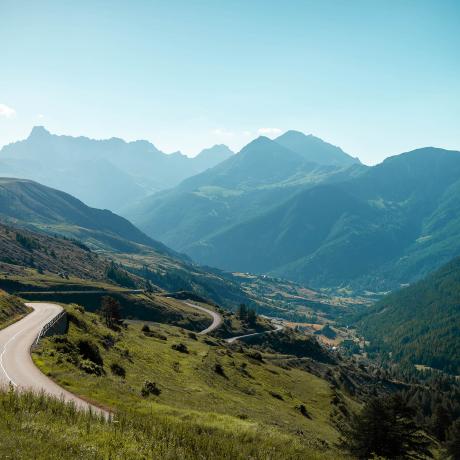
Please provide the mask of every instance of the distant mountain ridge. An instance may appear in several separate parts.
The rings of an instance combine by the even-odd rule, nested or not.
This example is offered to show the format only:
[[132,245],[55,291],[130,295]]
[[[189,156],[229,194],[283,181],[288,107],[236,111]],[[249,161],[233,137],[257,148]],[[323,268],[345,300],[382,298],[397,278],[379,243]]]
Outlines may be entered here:
[[[217,232],[253,217],[286,200],[300,190],[325,181],[343,180],[360,174],[367,168],[337,148],[315,138],[313,152],[316,156],[322,156],[322,165],[309,160],[307,151],[297,153],[277,143],[277,139],[273,140],[262,136],[251,142],[238,153],[220,164],[186,180],[173,189],[159,193],[125,209],[124,214],[150,235],[181,251],[187,252],[191,246],[210,237]],[[337,156],[342,155],[345,166],[337,164]],[[309,136],[293,132],[296,139],[300,136],[306,138],[308,143]],[[335,153],[333,157],[328,156],[331,150]],[[285,140],[292,135],[283,135]]]
[[7,178],[0,178],[0,219],[5,222],[53,234],[58,234],[76,238],[95,248],[129,252],[136,251],[136,244],[146,246],[162,254],[178,258],[178,255],[162,244],[153,240],[139,230],[127,220],[107,210],[101,210],[89,207],[79,200],[68,194],[28,180]]
[[27,139],[4,146],[0,151],[0,176],[30,179],[71,194],[95,207],[117,210],[147,195],[176,185],[185,178],[203,171],[230,157],[233,153],[227,146],[219,145],[207,149],[195,157],[190,158],[180,153],[166,154],[147,141],[126,142],[121,139],[94,140],[84,137],[61,136],[50,134],[43,126],[35,126]]
[[298,131],[290,130],[275,139],[275,142],[288,149],[299,154],[310,162],[326,165],[349,166],[353,164],[360,164],[359,158],[354,158],[346,153],[340,148],[326,142],[319,138],[312,135],[307,135]]
[[[373,167],[366,167],[345,156],[348,168],[300,161],[300,155],[284,147],[276,148],[276,140],[260,139],[248,145],[236,156],[201,174],[188,179],[174,189],[145,200],[132,218],[146,233],[187,254],[200,263],[218,267],[225,270],[272,274],[316,287],[351,286],[358,289],[383,290],[393,289],[401,284],[413,282],[460,253],[460,152],[431,148],[420,149],[392,157]],[[277,162],[289,155],[281,166]],[[324,142],[325,151],[330,151],[330,146]]]

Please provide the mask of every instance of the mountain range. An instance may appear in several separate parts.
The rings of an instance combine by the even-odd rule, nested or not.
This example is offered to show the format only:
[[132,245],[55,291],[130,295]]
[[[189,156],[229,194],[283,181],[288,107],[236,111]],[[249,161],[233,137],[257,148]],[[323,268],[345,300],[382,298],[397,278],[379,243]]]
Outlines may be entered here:
[[[63,272],[86,279],[106,280],[106,270],[112,260],[136,279],[136,284],[142,286],[148,281],[157,287],[169,292],[186,291],[230,308],[235,308],[241,303],[258,306],[260,311],[290,314],[285,302],[273,301],[273,293],[296,292],[300,287],[278,283],[266,278],[251,277],[250,282],[243,277],[194,264],[187,256],[178,253],[146,235],[127,220],[109,211],[92,208],[68,194],[32,181],[22,179],[0,178],[0,270],[20,274],[19,266],[37,270],[53,276]],[[296,297],[303,300],[303,304],[333,311],[325,299],[320,299],[313,291]],[[16,234],[22,235],[18,241]],[[2,264],[8,264],[7,269]]]
[[413,282],[460,253],[460,153],[429,147],[394,156],[373,167],[364,166],[341,150],[316,138],[296,132],[288,132],[276,140],[259,138],[248,145],[238,154],[210,169],[184,181],[173,189],[149,197],[127,210],[126,215],[145,232],[178,251],[184,252],[200,263],[218,267],[225,270],[272,274],[315,287],[333,287],[344,286],[375,291],[388,290]]
[[43,126],[36,126],[32,130],[28,138],[5,146],[0,151],[0,176],[30,179],[71,194],[92,206],[116,211],[133,202],[150,194],[176,185],[185,178],[201,172],[230,157],[234,153],[224,145],[217,145],[205,150],[195,157],[190,158],[178,152],[166,154],[147,141],[126,142],[118,138],[103,140],[95,140],[83,137],[60,136],[51,134]]

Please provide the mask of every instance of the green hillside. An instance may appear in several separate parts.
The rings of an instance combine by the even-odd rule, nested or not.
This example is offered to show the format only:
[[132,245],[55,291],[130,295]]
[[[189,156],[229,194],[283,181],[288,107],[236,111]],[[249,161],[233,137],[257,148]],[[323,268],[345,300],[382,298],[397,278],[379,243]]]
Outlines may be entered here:
[[[386,291],[415,281],[460,253],[460,207],[460,152],[426,148],[389,158],[373,168],[351,166],[344,172],[328,175],[322,182],[272,189],[209,197],[203,184],[192,193],[180,192],[180,187],[165,197],[157,196],[153,214],[145,213],[145,219],[151,218],[150,224],[155,226],[158,221],[155,212],[165,215],[165,224],[158,224],[159,238],[163,229],[165,240],[184,251],[199,262],[232,271],[269,273],[315,287],[350,287],[355,290]],[[193,209],[193,214],[182,213],[170,231],[165,230],[166,223],[173,221],[179,209]],[[184,183],[181,187],[199,180],[198,176]],[[206,172],[209,177],[214,170]]]
[[22,300],[14,296],[8,294],[4,291],[0,289],[0,330],[8,326],[19,319],[31,310],[24,304]]
[[2,221],[50,233],[76,238],[95,248],[135,252],[137,249],[136,245],[144,245],[164,254],[172,255],[175,254],[163,245],[149,238],[125,219],[107,210],[101,210],[89,207],[72,196],[65,193],[28,180],[4,178],[0,178],[0,217]]
[[[69,306],[70,329],[66,336],[46,339],[33,355],[35,363],[52,378],[67,389],[101,406],[139,414],[164,419],[169,419],[174,424],[184,422],[189,426],[201,426],[213,445],[222,436],[240,436],[252,439],[266,433],[266,442],[281,445],[291,442],[292,446],[285,458],[297,458],[294,454],[308,458],[336,458],[340,456],[335,445],[338,440],[338,433],[334,423],[338,405],[346,405],[349,410],[358,406],[324,379],[296,366],[283,367],[279,354],[260,352],[237,345],[230,348],[217,339],[195,336],[182,329],[151,323],[147,329],[142,323],[130,323],[126,329],[115,330],[107,329],[99,317]],[[334,376],[336,366],[318,363],[318,376],[330,367],[330,374]],[[263,444],[255,458],[263,458],[264,449]],[[146,391],[145,381],[151,382],[151,394]],[[81,352],[89,347],[94,351],[90,354]],[[298,409],[302,404],[306,407],[305,414]],[[247,453],[244,441],[241,447],[243,453]],[[309,356],[309,347],[303,357]],[[82,347],[83,342],[90,345]]]
[[92,459],[136,460],[140,458],[185,459],[205,458],[212,460],[245,460],[249,458],[257,460],[264,460],[275,455],[278,460],[312,459],[317,460],[339,458],[331,454],[320,453],[311,448],[307,453],[298,440],[265,430],[263,431],[240,420],[240,426],[232,430],[225,426],[209,426],[186,420],[180,420],[153,411],[147,415],[129,412],[118,412],[114,420],[107,422],[94,415],[78,411],[72,406],[46,396],[27,393],[15,393],[0,389],[0,406],[2,413],[0,420],[0,457],[15,460],[29,459],[44,460],[73,460],[77,458]]
[[358,328],[370,343],[370,350],[390,353],[393,360],[414,365],[420,365],[442,370],[456,375],[460,374],[460,350],[458,346],[458,340],[460,333],[460,258],[456,258],[431,275],[409,287],[389,295],[376,304],[357,324]]

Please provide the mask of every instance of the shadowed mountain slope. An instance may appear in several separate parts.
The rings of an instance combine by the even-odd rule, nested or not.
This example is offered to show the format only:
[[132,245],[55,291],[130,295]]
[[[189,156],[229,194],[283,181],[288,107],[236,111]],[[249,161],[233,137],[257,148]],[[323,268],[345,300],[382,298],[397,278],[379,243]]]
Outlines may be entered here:
[[460,332],[460,310],[459,306],[460,290],[460,258],[456,258],[429,276],[413,285],[385,297],[373,307],[356,325],[370,342],[370,349],[386,353],[391,352],[393,359],[414,365],[422,365],[439,369],[458,375],[460,371],[460,351],[458,345],[458,339]]

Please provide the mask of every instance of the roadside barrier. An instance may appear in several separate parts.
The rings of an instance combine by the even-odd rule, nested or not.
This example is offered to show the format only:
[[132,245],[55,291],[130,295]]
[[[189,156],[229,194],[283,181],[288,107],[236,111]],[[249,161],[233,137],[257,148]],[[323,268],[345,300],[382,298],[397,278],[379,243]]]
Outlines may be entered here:
[[32,346],[32,347],[36,347],[39,343],[42,338],[48,336],[60,334],[67,332],[67,315],[65,311],[61,311],[60,313],[44,325],[40,332],[37,336]]

